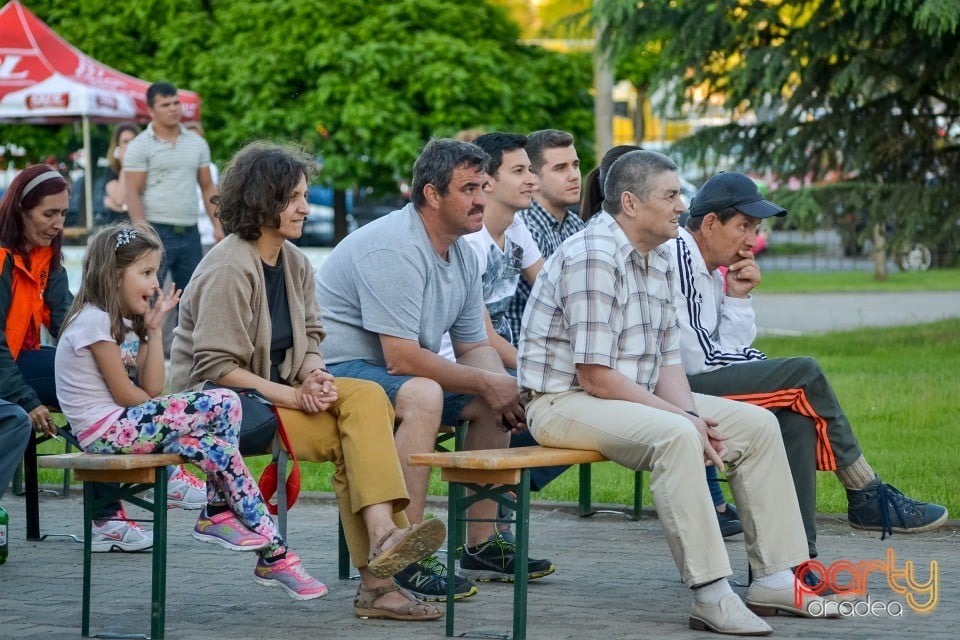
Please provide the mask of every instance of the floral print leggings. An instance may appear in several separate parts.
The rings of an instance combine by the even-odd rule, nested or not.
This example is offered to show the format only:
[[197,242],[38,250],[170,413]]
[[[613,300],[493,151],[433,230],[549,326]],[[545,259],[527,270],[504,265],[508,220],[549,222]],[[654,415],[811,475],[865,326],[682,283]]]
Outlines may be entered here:
[[267,556],[274,556],[285,551],[285,545],[274,522],[268,514],[259,488],[247,468],[238,448],[238,437],[241,420],[240,398],[229,389],[207,389],[202,391],[186,392],[157,397],[139,405],[128,407],[107,431],[85,448],[89,453],[151,453],[160,452],[178,454],[190,460],[207,475],[207,504],[227,504],[248,528],[272,541],[272,545],[263,553]]

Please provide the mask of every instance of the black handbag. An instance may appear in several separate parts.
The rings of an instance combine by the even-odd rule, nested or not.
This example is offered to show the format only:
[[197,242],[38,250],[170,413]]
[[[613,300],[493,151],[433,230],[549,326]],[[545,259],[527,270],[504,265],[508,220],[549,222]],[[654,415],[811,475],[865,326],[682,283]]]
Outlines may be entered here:
[[211,383],[206,383],[203,389],[227,388],[237,393],[241,401],[242,417],[239,438],[240,454],[246,456],[272,453],[272,444],[276,435],[278,422],[271,403],[255,389],[228,387]]

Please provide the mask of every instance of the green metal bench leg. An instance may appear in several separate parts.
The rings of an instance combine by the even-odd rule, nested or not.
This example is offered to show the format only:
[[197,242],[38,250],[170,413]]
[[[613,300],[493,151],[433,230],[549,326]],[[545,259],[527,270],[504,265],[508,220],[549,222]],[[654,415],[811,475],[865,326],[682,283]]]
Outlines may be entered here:
[[591,486],[591,463],[579,464],[579,495],[580,517],[590,517],[593,513],[592,507]]
[[153,524],[154,545],[152,551],[152,592],[151,615],[151,639],[156,640],[163,640],[165,632],[166,562],[167,558],[167,483],[168,471],[167,467],[160,467],[155,470],[154,491]]
[[84,501],[83,499],[84,522],[83,545],[83,575],[81,631],[82,637],[89,637],[90,602],[91,582],[91,568],[92,554],[91,550],[92,540],[92,529],[94,494],[91,482],[83,482]]
[[640,520],[642,513],[642,502],[643,480],[643,470],[639,470],[635,472],[634,483],[634,498],[632,520]]
[[458,483],[450,482],[448,489],[448,521],[447,528],[448,534],[447,553],[446,612],[446,637],[454,637],[455,619],[455,580],[451,578],[456,575],[457,561],[456,549],[465,536],[466,503],[466,491],[464,486]]
[[[165,610],[167,543],[167,486],[168,472],[167,467],[159,467],[155,469],[154,485],[154,501],[151,509],[153,517],[153,535],[154,543],[152,548],[151,609],[150,636],[153,640],[162,640],[165,636]],[[93,482],[85,481],[83,485],[84,499],[83,579],[82,596],[81,636],[89,637],[90,618],[92,558],[92,525],[95,511],[117,500],[123,499],[143,507],[150,506],[136,495],[148,485],[121,484],[119,488],[108,491],[98,499],[94,495]]]
[[513,640],[526,640],[529,537],[530,487],[530,469],[522,469],[520,484],[516,487],[517,497],[517,504],[515,510],[515,572],[513,622]]

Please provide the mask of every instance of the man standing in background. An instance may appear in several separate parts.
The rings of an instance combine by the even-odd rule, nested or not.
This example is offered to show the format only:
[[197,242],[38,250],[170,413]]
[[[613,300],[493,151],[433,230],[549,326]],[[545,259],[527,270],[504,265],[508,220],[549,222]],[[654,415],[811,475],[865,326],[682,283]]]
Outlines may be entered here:
[[176,87],[168,83],[153,83],[148,89],[146,96],[152,123],[129,144],[124,161],[123,171],[126,179],[128,212],[132,222],[148,222],[155,228],[164,246],[165,254],[157,277],[162,284],[168,272],[176,286],[182,288],[187,284],[202,256],[200,234],[197,226],[199,211],[196,190],[198,184],[203,195],[203,205],[213,225],[215,241],[223,238],[223,230],[214,214],[215,208],[209,199],[217,193],[210,172],[210,150],[205,140],[181,124],[181,107]]

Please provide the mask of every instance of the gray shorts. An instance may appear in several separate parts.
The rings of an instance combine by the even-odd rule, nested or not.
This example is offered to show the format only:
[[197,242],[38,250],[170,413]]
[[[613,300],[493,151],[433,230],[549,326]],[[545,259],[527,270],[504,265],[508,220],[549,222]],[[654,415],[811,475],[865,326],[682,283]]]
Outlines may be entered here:
[[[353,360],[334,364],[328,364],[327,367],[334,376],[362,379],[378,383],[385,391],[391,402],[395,405],[398,392],[403,385],[415,376],[389,374],[385,367],[377,365],[361,360]],[[441,424],[455,426],[459,424],[464,407],[472,400],[474,396],[463,394],[445,393]]]

